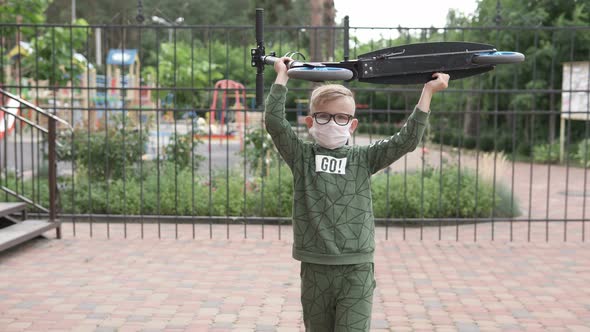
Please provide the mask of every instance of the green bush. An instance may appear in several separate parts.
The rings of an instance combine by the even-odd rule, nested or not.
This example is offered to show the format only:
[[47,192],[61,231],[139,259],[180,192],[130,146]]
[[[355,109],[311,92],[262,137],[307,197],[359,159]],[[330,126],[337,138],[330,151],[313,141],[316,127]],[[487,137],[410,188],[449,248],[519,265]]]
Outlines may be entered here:
[[166,156],[166,160],[176,164],[182,169],[192,167],[193,167],[197,170],[205,158],[194,153],[194,148],[203,143],[200,139],[196,138],[191,132],[187,134],[183,135],[172,134],[169,144],[165,147],[164,151]]
[[362,134],[368,134],[370,131],[370,126],[368,123],[360,121],[355,132],[355,133]]
[[578,143],[577,151],[576,152],[575,157],[578,162],[585,167],[590,167],[590,138],[588,138]]
[[458,147],[461,139],[461,135],[450,131],[443,136],[443,138],[448,145]]
[[[451,130],[447,130],[442,133],[434,133],[431,140],[435,143],[440,143],[448,146],[459,147],[459,146],[463,149],[476,149],[478,141],[478,138],[476,137],[464,135],[460,132],[456,132]],[[491,138],[488,136],[480,136],[480,150],[485,151],[489,151],[493,150],[493,137]]]
[[[220,173],[214,175],[211,182],[193,173],[190,168],[179,169],[171,162],[161,162],[158,168],[155,164],[145,166],[143,176],[131,176],[106,182],[89,180],[87,175],[77,175],[76,180],[75,193],[71,185],[62,190],[61,197],[75,197],[73,202],[69,199],[63,200],[62,204],[64,213],[79,213],[145,215],[239,215],[243,204],[242,186],[239,181],[230,180],[239,177],[234,174],[230,175],[229,183],[225,175]],[[209,202],[210,198],[212,203],[209,209]],[[228,192],[227,183],[230,187]]]
[[497,144],[497,148],[502,151],[506,153],[511,153],[514,151],[513,142],[513,137],[511,136],[504,135],[499,138]]
[[248,182],[249,192],[247,196],[247,215],[252,215],[268,217],[278,216],[281,217],[287,217],[291,216],[292,202],[293,198],[292,187],[292,172],[282,164],[280,167],[273,167],[270,171],[268,176],[261,178],[255,178]]
[[477,145],[477,142],[475,137],[469,136],[465,136],[463,140],[463,147],[467,149],[475,149]]
[[559,161],[560,148],[559,143],[555,143],[551,144],[544,143],[542,144],[538,144],[533,147],[533,161],[540,163],[558,163]]
[[85,168],[91,177],[99,179],[115,179],[122,178],[126,168],[130,167],[141,158],[145,151],[148,139],[148,135],[144,132],[140,135],[139,131],[131,128],[130,120],[122,115],[109,117],[109,127],[103,131],[89,133],[85,130],[77,131],[73,138],[66,134],[60,137],[60,141],[61,147],[58,152],[59,159],[69,161],[76,161],[77,166]]
[[[109,181],[99,181],[79,171],[74,185],[69,178],[59,180],[63,187],[60,192],[62,213],[131,215],[240,216],[289,217],[291,213],[293,195],[291,173],[284,163],[271,168],[265,177],[253,177],[244,179],[243,172],[219,172],[214,174],[211,179],[193,172],[188,168],[177,170],[173,163],[163,162],[159,168],[159,180],[156,165],[146,165],[143,174]],[[518,206],[510,195],[510,191],[500,185],[495,186],[478,178],[470,171],[459,172],[457,168],[448,168],[441,171],[429,168],[422,172],[399,174],[380,173],[372,177],[373,214],[378,218],[424,218],[510,217],[518,215]],[[25,188],[25,196],[33,194],[30,182]],[[43,194],[40,204],[47,206],[48,196]],[[47,186],[45,181],[42,188]]]
[[526,157],[530,157],[532,153],[531,145],[530,143],[525,141],[522,141],[517,144],[517,154]]
[[494,140],[494,136],[489,134],[484,134],[480,136],[479,141],[479,147],[481,151],[487,152],[494,151],[494,144],[495,144]]
[[389,191],[385,173],[374,176],[372,182],[374,212],[376,217],[396,217],[415,218],[419,217],[432,218],[506,217],[518,215],[518,207],[515,201],[511,198],[508,190],[498,190],[502,185],[497,185],[495,191],[492,185],[476,178],[475,173],[468,171],[459,172],[457,168],[448,168],[441,171],[428,171],[423,174],[418,172],[405,175],[397,174],[389,177]]
[[244,148],[240,155],[245,156],[248,167],[252,170],[254,174],[260,174],[264,176],[268,173],[270,168],[277,164],[279,159],[278,152],[275,147],[271,137],[264,129],[259,128],[248,132],[245,136]]
[[432,142],[456,147],[459,143],[460,134],[458,134],[450,130],[444,130],[437,132],[433,132],[431,138]]

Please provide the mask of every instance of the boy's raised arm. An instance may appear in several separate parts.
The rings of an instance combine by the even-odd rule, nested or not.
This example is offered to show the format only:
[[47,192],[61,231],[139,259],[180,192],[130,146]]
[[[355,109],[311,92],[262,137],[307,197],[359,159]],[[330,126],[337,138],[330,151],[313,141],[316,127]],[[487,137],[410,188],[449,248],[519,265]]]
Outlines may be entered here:
[[300,148],[302,142],[291,128],[291,124],[285,119],[285,106],[287,89],[286,85],[288,81],[286,62],[293,60],[287,57],[282,57],[279,61],[275,62],[274,66],[277,76],[274,83],[271,88],[270,93],[266,100],[264,117],[266,130],[271,136],[273,141],[279,152],[287,164],[291,166],[296,157],[296,153]]
[[274,63],[274,68],[277,73],[277,76],[274,83],[286,86],[289,79],[287,72],[288,71],[287,64],[288,63],[292,61],[292,59],[288,57],[283,57]]
[[435,93],[443,90],[448,87],[449,75],[442,73],[436,73],[431,76],[435,79],[430,81],[425,84],[420,98],[417,105],[417,108],[422,111],[428,113],[430,110],[430,105],[432,97]]
[[380,140],[370,145],[368,149],[368,154],[369,164],[371,173],[375,173],[389,165],[400,158],[407,153],[413,151],[418,145],[422,137],[426,127],[430,110],[431,99],[436,92],[446,89],[448,86],[449,75],[442,73],[435,73],[433,76],[434,80],[430,81],[424,85],[420,99],[414,110],[400,131],[387,139]]

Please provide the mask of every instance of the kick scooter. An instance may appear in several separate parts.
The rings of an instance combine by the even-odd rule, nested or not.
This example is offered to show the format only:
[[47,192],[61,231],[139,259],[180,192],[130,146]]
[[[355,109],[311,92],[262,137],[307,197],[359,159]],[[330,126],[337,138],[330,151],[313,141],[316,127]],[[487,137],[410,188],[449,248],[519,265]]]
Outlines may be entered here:
[[[460,79],[484,73],[494,69],[496,65],[524,62],[525,56],[517,52],[504,52],[496,50],[493,45],[468,42],[433,42],[402,45],[378,50],[360,55],[357,59],[338,62],[309,62],[294,60],[287,64],[289,77],[317,82],[328,81],[356,81],[379,84],[414,84],[425,83],[432,79],[432,74],[436,72],[443,72],[449,75],[451,80]],[[262,8],[256,10],[256,39],[257,47],[251,50],[252,66],[257,68],[256,85],[256,104],[261,105],[263,101],[263,73],[265,65],[272,65],[279,59],[273,51],[266,56],[263,36],[264,24]],[[290,56],[301,53],[292,52],[285,55]]]

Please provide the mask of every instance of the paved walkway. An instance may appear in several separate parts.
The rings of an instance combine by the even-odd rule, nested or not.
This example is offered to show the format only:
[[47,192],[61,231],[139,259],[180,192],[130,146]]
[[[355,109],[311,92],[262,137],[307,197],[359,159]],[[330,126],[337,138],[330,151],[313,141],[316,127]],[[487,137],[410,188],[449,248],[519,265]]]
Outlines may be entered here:
[[[301,331],[301,311],[299,299],[299,264],[291,258],[291,227],[281,226],[281,241],[278,226],[265,226],[262,240],[262,226],[248,226],[248,239],[243,239],[243,226],[196,226],[193,240],[191,225],[179,225],[179,239],[175,239],[176,225],[162,225],[159,240],[155,226],[146,226],[143,239],[138,225],[128,225],[126,240],[122,225],[110,225],[110,239],[105,239],[106,225],[94,224],[94,237],[89,238],[89,226],[80,224],[74,239],[72,225],[64,225],[64,240],[36,240],[0,255],[0,331]],[[405,232],[400,228],[387,229],[379,228],[376,261],[377,288],[375,293],[372,331],[590,331],[590,243],[577,239],[544,241],[543,230],[533,231],[533,242],[519,236],[515,242],[507,242],[508,224],[499,224],[495,242],[480,236],[476,242],[472,242],[473,225],[443,227],[442,234],[462,234],[461,241],[437,240],[438,229],[422,231],[425,241],[420,241],[420,228],[409,228]],[[526,224],[515,224],[515,235],[527,231]],[[483,234],[491,234],[485,225],[478,225]]]
[[[299,264],[290,257],[292,232],[291,226],[187,225],[163,224],[159,225],[79,223],[64,225],[64,240],[37,240],[0,255],[0,331],[301,331],[301,309],[299,299]],[[573,220],[587,219],[590,212],[590,183],[588,170],[555,166],[532,167],[522,163],[503,165],[497,162],[497,178],[514,191],[519,200],[523,218],[572,220],[568,222],[504,222],[436,227],[381,227],[377,229],[376,280],[372,331],[590,331],[590,223]],[[493,173],[493,162],[484,158],[479,163],[481,172]],[[420,150],[408,155],[408,164],[416,165],[421,162]],[[429,163],[436,166],[439,155],[431,152]],[[404,163],[396,163],[392,169],[403,172]],[[465,166],[476,159],[468,158],[460,163]]]

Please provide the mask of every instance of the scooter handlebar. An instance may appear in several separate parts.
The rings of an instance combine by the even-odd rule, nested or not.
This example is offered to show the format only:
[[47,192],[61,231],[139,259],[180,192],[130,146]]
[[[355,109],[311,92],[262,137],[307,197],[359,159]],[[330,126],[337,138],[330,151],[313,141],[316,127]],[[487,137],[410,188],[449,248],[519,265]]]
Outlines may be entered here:
[[[274,65],[280,58],[273,56],[263,56],[263,62],[266,64],[270,65]],[[289,69],[297,67],[301,67],[304,66],[304,62],[293,60],[287,64],[287,68]]]

